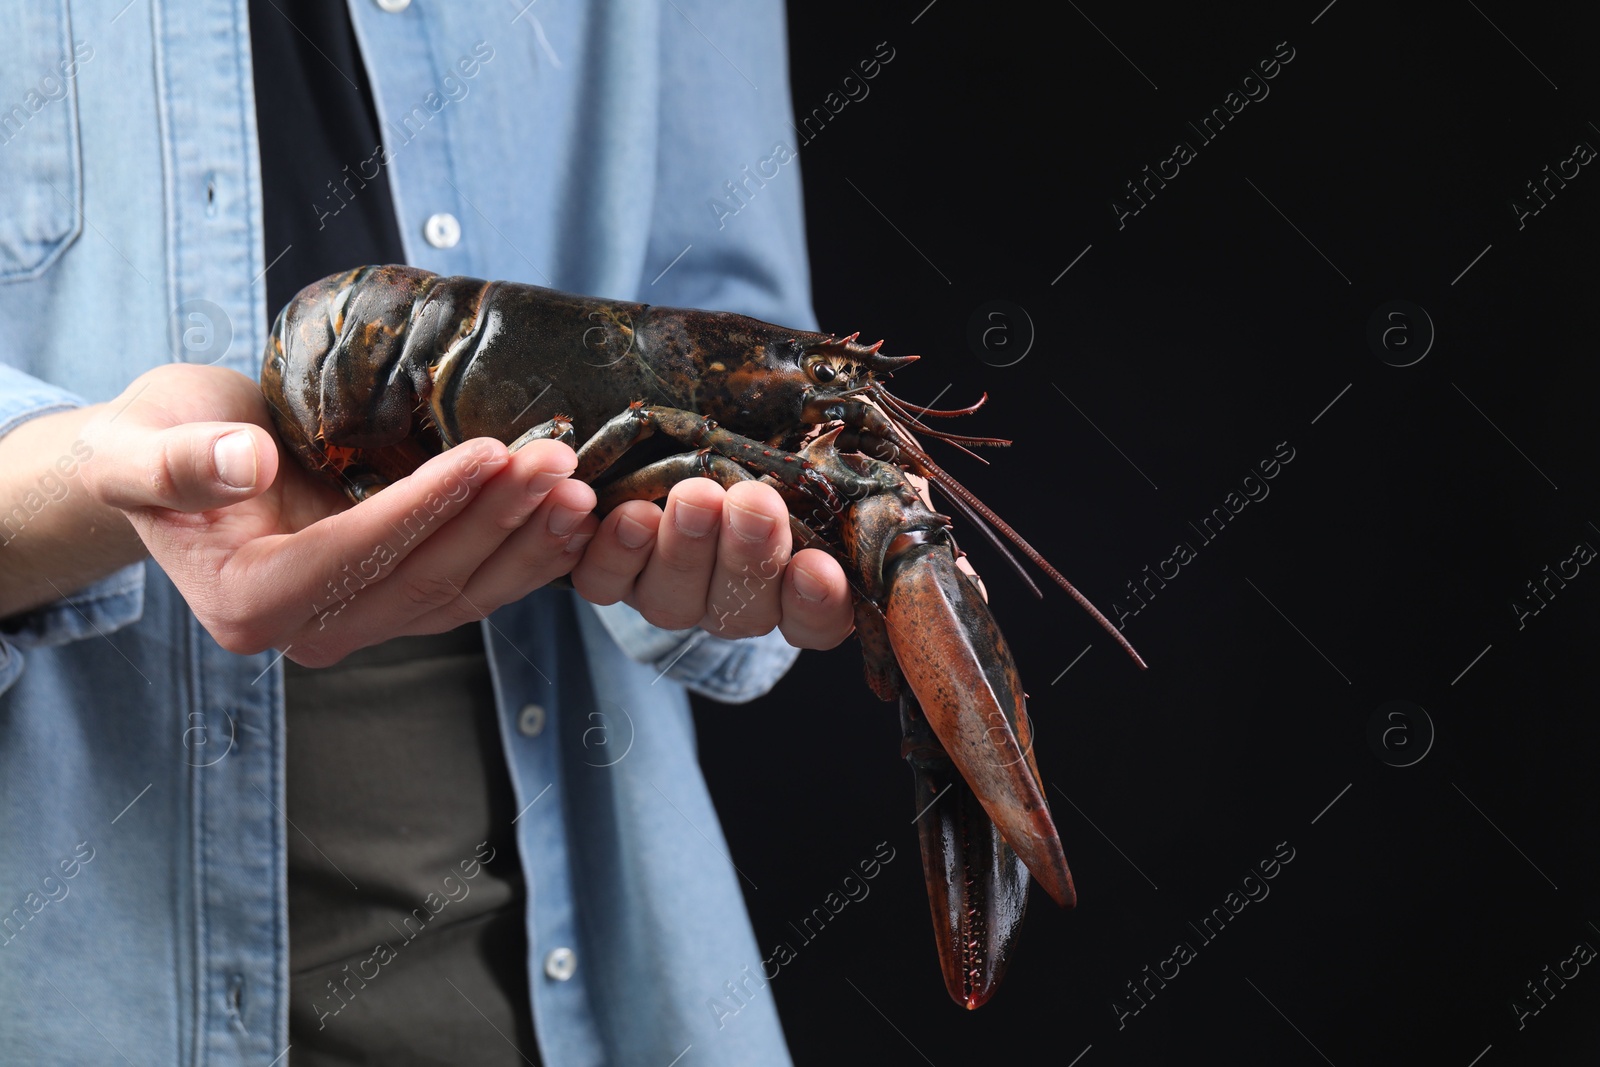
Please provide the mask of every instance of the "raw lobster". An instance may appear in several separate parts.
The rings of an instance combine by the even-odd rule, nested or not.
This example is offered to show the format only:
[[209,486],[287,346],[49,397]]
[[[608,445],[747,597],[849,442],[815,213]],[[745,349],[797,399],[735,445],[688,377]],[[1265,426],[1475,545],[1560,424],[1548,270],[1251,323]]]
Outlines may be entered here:
[[[851,337],[790,330],[743,316],[594,299],[521,284],[441,277],[412,267],[362,267],[309,285],[277,316],[260,379],[283,441],[305,466],[326,476],[358,500],[409,473],[429,456],[470,438],[492,436],[513,446],[547,436],[578,445],[577,477],[595,484],[602,512],[627,499],[662,497],[682,477],[709,476],[728,484],[760,476],[779,488],[789,506],[796,544],[825,548],[841,560],[856,592],[856,621],[870,686],[885,700],[900,699],[905,754],[916,776],[919,836],[946,988],[958,1003],[975,1008],[993,995],[1023,914],[1029,871],[1062,907],[1076,902],[1072,879],[1041,788],[1018,672],[977,585],[959,567],[947,517],[933,513],[906,476],[909,471],[929,478],[998,545],[995,527],[1081,603],[1139,661],[1122,636],[1025,542],[926,455],[911,430],[962,446],[1007,443],[934,431],[919,418],[970,413],[922,408],[893,398],[879,380],[917,357],[889,357]],[[657,434],[676,443],[670,455],[638,445]]]

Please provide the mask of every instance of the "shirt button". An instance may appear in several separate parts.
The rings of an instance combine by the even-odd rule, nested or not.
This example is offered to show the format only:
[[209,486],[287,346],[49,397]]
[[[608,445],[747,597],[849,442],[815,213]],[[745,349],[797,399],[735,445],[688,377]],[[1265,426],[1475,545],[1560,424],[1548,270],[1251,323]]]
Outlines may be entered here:
[[535,704],[529,704],[522,709],[518,721],[518,729],[521,734],[527,737],[536,737],[542,733],[546,722],[546,711],[542,706]]
[[544,963],[544,971],[549,978],[558,981],[567,981],[573,977],[576,967],[576,955],[572,949],[564,947],[558,947],[547,954]]
[[402,11],[409,7],[411,0],[376,0],[379,7],[385,12],[394,13]]
[[459,220],[451,213],[435,213],[427,219],[424,226],[424,235],[429,244],[435,248],[446,249],[456,246],[460,239],[461,231]]

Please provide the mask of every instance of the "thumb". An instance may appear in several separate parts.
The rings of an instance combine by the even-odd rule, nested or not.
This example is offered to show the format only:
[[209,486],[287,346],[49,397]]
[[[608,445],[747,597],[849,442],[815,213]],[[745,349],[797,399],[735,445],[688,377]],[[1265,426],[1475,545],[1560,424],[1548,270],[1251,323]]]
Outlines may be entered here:
[[254,497],[271,484],[277,471],[277,449],[269,433],[261,427],[243,423],[187,423],[168,428],[137,433],[133,440],[122,440],[121,458],[98,469],[96,490],[105,504],[122,509],[162,508],[191,513],[224,507]]

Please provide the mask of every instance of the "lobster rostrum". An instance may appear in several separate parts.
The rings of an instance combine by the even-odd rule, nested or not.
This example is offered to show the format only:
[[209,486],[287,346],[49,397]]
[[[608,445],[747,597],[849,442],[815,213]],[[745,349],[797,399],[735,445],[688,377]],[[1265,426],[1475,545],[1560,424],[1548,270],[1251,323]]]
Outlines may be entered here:
[[979,404],[948,412],[912,405],[889,394],[880,378],[913,362],[848,337],[792,330],[738,315],[588,298],[528,285],[439,276],[403,266],[362,267],[309,285],[280,312],[269,339],[260,380],[282,440],[299,461],[359,500],[409,473],[432,455],[477,436],[495,437],[515,448],[537,438],[564,439],[578,448],[576,477],[595,485],[601,513],[628,499],[660,499],[681,478],[766,479],[787,501],[796,545],[824,548],[842,562],[854,588],[856,621],[869,685],[881,698],[900,701],[905,756],[913,768],[923,862],[946,987],[955,1001],[973,1009],[993,995],[1022,918],[1029,872],[1062,907],[1075,903],[1074,886],[1037,772],[1019,673],[976,582],[960,568],[948,517],[934,513],[906,475],[926,477],[1008,557],[1002,535],[1082,604],[1142,667],[1122,635],[1026,542],[928,457],[912,431],[963,447],[1009,442],[933,431],[922,419],[971,413]]

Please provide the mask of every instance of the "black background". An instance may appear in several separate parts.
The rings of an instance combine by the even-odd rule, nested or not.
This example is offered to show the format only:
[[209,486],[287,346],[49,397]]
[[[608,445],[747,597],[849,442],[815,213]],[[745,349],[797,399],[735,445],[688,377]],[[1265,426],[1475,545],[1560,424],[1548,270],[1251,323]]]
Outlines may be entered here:
[[[1049,1063],[1583,1064],[1600,1055],[1600,966],[1589,964],[1520,1029],[1510,1003],[1582,941],[1600,948],[1594,648],[1600,629],[1600,577],[1591,563],[1520,626],[1511,604],[1584,542],[1599,548],[1591,248],[1600,184],[1592,163],[1520,226],[1510,202],[1582,142],[1600,147],[1591,22],[1574,13],[1465,2],[1410,12],[1371,3],[1187,7],[828,3],[793,5],[791,63],[796,110],[809,113],[886,40],[895,58],[801,150],[817,307],[822,324],[925,356],[894,383],[907,400],[959,404],[991,394],[968,428],[1017,440],[986,469],[945,449],[936,454],[1107,611],[1182,541],[1198,553],[1125,627],[1152,667],[1142,674],[1057,590],[1036,602],[974,535],[965,537],[1029,686],[1038,760],[1081,896],[1075,912],[1059,912],[1036,890],[1011,971],[992,1003],[969,1014],[946,997],[935,956],[894,712],[864,689],[856,644],[805,656],[773,695],[747,708],[698,707],[703,757],[765,953],[787,940],[798,953],[771,983],[797,1063],[950,1063],[1047,1048]],[[1295,56],[1209,145],[1188,129],[1285,40]],[[898,856],[808,944],[792,930],[883,840]],[[1295,857],[1211,944],[1191,930],[1282,842]],[[1182,138],[1198,155],[1120,230],[1110,202]],[[1283,441],[1295,458],[1209,543],[1193,530]],[[1113,1002],[1183,940],[1198,955],[1121,1027]],[[1395,299],[1426,309],[1399,321],[1386,362],[1367,340],[1372,315]],[[1003,321],[988,353],[967,343],[975,312],[996,299],[1024,309]],[[1397,699],[1427,710],[1384,719]],[[1369,742],[1373,716],[1396,731]]]

